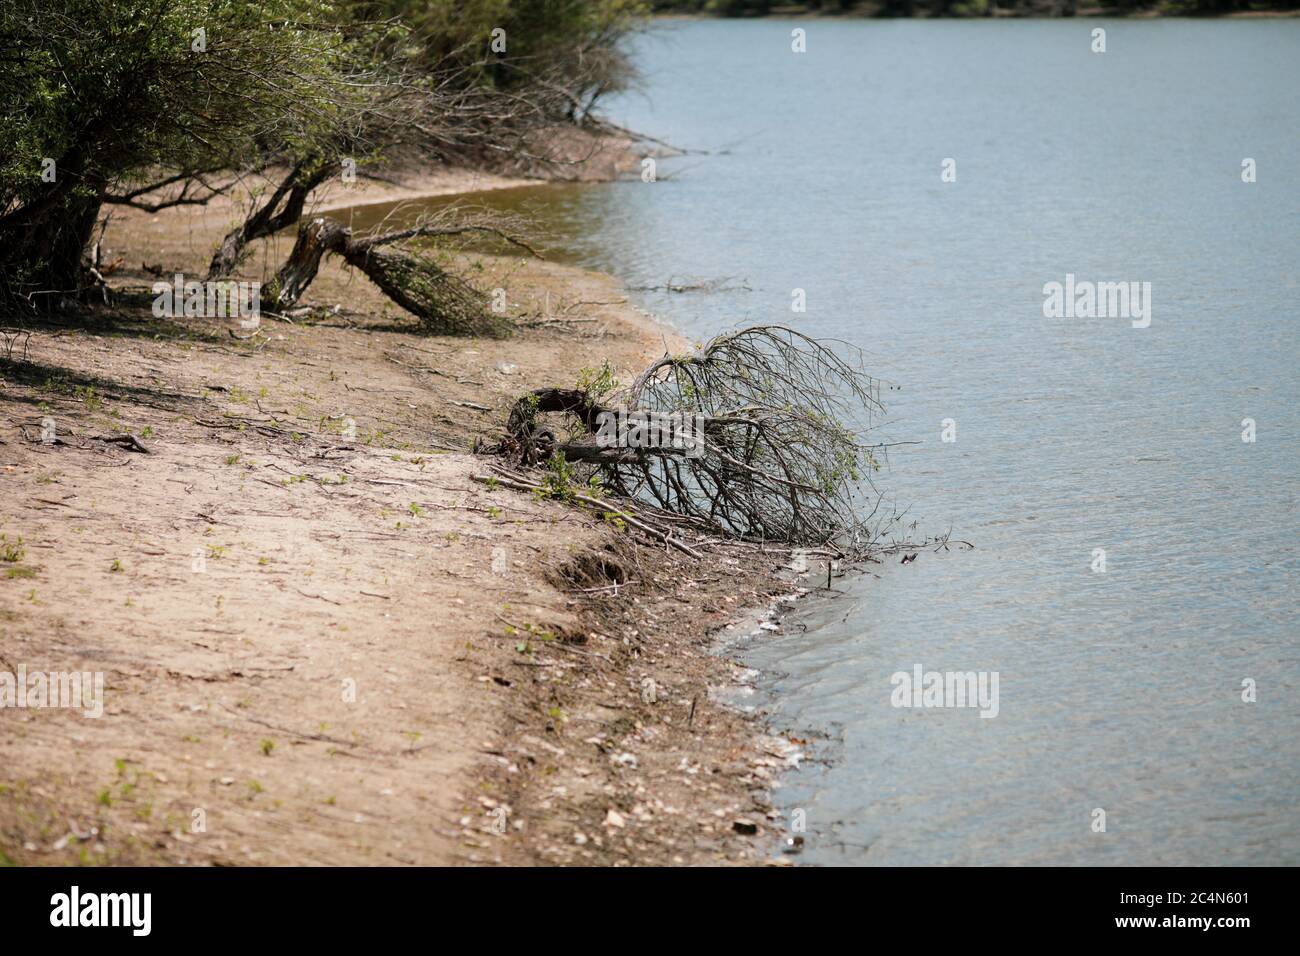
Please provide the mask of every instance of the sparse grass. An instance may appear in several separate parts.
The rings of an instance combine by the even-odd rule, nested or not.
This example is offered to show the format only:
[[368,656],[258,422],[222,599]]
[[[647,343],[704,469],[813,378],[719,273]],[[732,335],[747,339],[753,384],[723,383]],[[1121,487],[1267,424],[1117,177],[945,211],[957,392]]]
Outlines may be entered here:
[[64,376],[47,378],[43,385],[43,389],[81,401],[88,411],[94,412],[102,407],[103,399],[93,386],[71,384]]
[[11,541],[6,534],[0,534],[0,561],[8,563],[19,563],[27,552],[21,535]]

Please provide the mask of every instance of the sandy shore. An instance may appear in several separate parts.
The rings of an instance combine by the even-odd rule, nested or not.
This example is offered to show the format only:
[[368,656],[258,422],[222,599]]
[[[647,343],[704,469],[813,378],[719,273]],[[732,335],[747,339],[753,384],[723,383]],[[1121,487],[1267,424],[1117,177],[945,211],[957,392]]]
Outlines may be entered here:
[[[0,531],[12,547],[0,567],[0,671],[103,673],[105,714],[96,720],[62,707],[0,710],[0,862],[119,864],[749,863],[770,860],[780,825],[766,794],[792,747],[714,700],[715,688],[744,678],[739,667],[709,651],[716,632],[754,624],[746,612],[791,589],[782,552],[710,552],[702,562],[642,544],[585,511],[472,480],[492,463],[467,452],[475,437],[495,438],[515,396],[537,385],[573,385],[581,369],[608,361],[625,377],[684,341],[633,308],[612,278],[539,261],[489,259],[486,274],[506,287],[522,331],[506,342],[422,336],[363,279],[327,263],[306,301],[337,308],[333,319],[308,325],[265,321],[254,336],[214,319],[156,319],[142,306],[38,325],[0,368]],[[115,285],[148,286],[147,265],[199,275],[236,210],[226,203],[116,216],[103,241]],[[318,209],[520,184],[506,177],[443,173],[324,194]],[[287,238],[260,242],[246,268],[253,279],[273,269],[288,250]],[[147,453],[103,438],[131,433]]]

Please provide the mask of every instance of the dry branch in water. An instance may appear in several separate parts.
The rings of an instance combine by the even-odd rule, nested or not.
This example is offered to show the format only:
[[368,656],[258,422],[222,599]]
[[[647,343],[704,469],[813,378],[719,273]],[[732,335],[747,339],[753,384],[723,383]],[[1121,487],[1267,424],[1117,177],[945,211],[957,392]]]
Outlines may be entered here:
[[[870,482],[881,446],[868,444],[864,438],[871,418],[882,410],[875,381],[862,370],[860,353],[843,343],[819,341],[783,326],[760,326],[718,336],[692,355],[664,357],[645,370],[629,388],[601,393],[599,388],[539,389],[519,399],[508,418],[506,439],[495,449],[531,466],[545,461],[586,464],[609,492],[691,520],[701,527],[732,537],[808,546],[830,545],[851,553],[865,550],[876,537],[871,522],[879,499]],[[559,413],[577,427],[563,439],[539,417]]]

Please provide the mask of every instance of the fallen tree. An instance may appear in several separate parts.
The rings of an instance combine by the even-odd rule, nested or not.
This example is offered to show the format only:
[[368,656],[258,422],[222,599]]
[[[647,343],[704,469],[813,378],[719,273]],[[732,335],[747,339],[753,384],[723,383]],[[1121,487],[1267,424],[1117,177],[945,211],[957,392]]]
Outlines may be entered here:
[[880,501],[870,481],[883,446],[865,441],[871,418],[882,410],[876,382],[862,368],[860,354],[841,343],[819,341],[783,326],[760,326],[718,336],[693,354],[662,357],[623,390],[606,377],[577,388],[542,388],[522,396],[511,409],[503,441],[484,450],[501,454],[524,468],[545,464],[566,476],[570,464],[584,469],[588,485],[727,537],[860,552],[870,546],[876,533],[872,520]]
[[462,239],[473,234],[488,235],[536,255],[534,248],[493,222],[459,218],[454,208],[424,219],[407,229],[375,231],[356,237],[349,226],[323,215],[301,222],[295,244],[286,262],[263,291],[263,300],[272,310],[282,312],[294,307],[316,276],[323,256],[330,252],[365,274],[387,297],[416,316],[424,329],[432,334],[507,337],[515,329],[510,319],[489,309],[487,295],[441,265],[430,251],[401,247],[413,240]]

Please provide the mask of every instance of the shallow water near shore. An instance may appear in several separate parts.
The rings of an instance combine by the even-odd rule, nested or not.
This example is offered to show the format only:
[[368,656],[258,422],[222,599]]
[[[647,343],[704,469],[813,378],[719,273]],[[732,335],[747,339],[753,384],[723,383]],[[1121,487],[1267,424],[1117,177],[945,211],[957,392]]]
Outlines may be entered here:
[[[862,346],[889,408],[876,436],[899,443],[877,482],[922,537],[948,532],[977,546],[887,562],[789,617],[784,634],[755,640],[743,660],[763,673],[756,697],[778,727],[829,734],[828,759],[791,774],[777,802],[807,815],[805,862],[891,864],[1235,864],[1300,862],[1300,656],[1296,591],[1300,446],[1297,240],[1300,236],[1300,22],[1088,21],[701,21],[662,26],[637,41],[645,89],[606,105],[618,122],[709,153],[659,163],[660,182],[511,189],[482,199],[542,218],[563,258],[619,275],[645,307],[699,339],[736,325],[775,321]],[[1151,283],[1150,327],[1122,318],[1045,319],[1043,285],[1067,278]],[[891,706],[892,674],[922,669],[998,674],[998,711]],[[790,53],[792,27],[808,30],[807,54]],[[1107,53],[1090,51],[1091,30],[1107,29]],[[792,289],[806,290],[807,313],[791,314]],[[1245,157],[1257,162],[1258,182],[1241,181]],[[956,159],[956,182],[940,181],[944,159]],[[1257,682],[1258,701],[1242,702],[1244,679]],[[1245,418],[1256,422],[1257,441],[1242,442]],[[941,440],[944,419],[955,421],[955,442]],[[1106,832],[1093,832],[1098,807],[1106,812]]]

